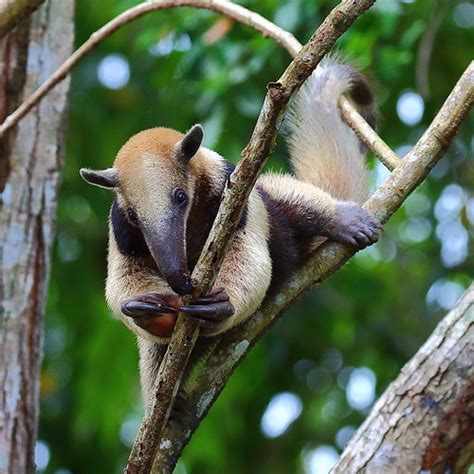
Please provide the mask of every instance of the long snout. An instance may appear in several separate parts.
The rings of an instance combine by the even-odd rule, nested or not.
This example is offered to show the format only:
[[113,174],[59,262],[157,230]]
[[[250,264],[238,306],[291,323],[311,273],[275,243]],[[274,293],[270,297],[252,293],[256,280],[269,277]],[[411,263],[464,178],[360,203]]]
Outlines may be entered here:
[[193,288],[191,282],[191,278],[187,263],[186,252],[184,225],[176,220],[170,219],[165,226],[143,226],[142,230],[146,243],[162,277],[165,279],[174,292],[180,295],[190,294]]

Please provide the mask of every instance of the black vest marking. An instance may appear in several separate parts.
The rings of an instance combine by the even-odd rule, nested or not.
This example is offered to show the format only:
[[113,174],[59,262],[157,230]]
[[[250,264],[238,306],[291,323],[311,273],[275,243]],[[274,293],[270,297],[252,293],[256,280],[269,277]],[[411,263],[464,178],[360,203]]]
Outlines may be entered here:
[[219,207],[221,198],[220,195],[210,194],[211,184],[209,179],[206,175],[199,177],[194,194],[193,200],[187,222],[186,231],[186,245],[188,266],[191,272],[196,264],[206,240]]
[[308,256],[313,238],[317,236],[322,236],[329,225],[328,216],[323,212],[319,212],[313,207],[302,202],[298,204],[280,200],[274,198],[260,186],[256,186],[265,204],[270,220],[270,238],[269,245],[273,268],[271,285],[269,291],[269,295],[278,288],[304,260]]
[[[222,183],[222,188],[218,194],[212,193],[211,195],[212,184],[209,177],[205,175],[199,176],[194,196],[193,201],[187,223],[187,234],[186,239],[188,266],[191,271],[195,266],[203,248],[219,208],[221,202],[223,189],[235,167],[231,162],[225,161],[225,179]],[[247,206],[246,206],[237,230],[243,229],[247,221]]]
[[290,276],[297,266],[300,260],[301,256],[295,237],[295,234],[288,218],[282,210],[278,202],[271,197],[263,188],[257,185],[257,189],[263,201],[268,213],[270,230],[269,247],[270,255],[272,262],[272,277],[270,286],[266,297],[274,295],[284,281]]
[[149,251],[141,231],[136,227],[130,224],[126,218],[123,210],[119,206],[117,200],[115,199],[112,205],[110,216],[114,236],[119,252],[123,255],[128,257],[141,258],[146,257],[150,255]]

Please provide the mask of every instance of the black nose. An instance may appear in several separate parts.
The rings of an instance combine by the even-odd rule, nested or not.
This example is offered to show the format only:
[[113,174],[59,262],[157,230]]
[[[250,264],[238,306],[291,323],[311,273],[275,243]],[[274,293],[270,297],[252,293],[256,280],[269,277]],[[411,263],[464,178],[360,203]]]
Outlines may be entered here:
[[180,296],[192,293],[193,288],[191,279],[189,274],[179,273],[181,274],[176,274],[168,276],[167,280],[169,285],[173,290],[175,292]]

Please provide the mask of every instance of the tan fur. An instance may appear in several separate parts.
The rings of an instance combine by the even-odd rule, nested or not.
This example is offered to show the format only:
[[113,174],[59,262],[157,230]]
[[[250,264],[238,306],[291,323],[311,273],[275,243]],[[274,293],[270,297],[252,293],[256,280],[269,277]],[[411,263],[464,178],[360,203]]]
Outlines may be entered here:
[[[170,191],[176,187],[187,187],[189,179],[187,171],[184,166],[179,166],[175,157],[174,148],[184,135],[176,131],[165,128],[155,128],[140,132],[129,139],[123,146],[118,153],[114,163],[119,179],[119,190],[125,208],[128,204],[133,207],[142,221],[149,222],[154,220],[158,216],[164,216],[171,205],[170,200]],[[190,184],[192,189],[193,184],[192,179]],[[161,197],[157,200],[155,196]]]
[[328,193],[310,183],[300,181],[295,177],[288,174],[270,173],[266,173],[259,178],[258,183],[272,196],[277,199],[296,204],[309,204],[317,208],[325,211],[329,217],[333,216],[335,212],[335,206],[338,201]]
[[[114,167],[118,173],[121,191],[126,195],[130,191],[140,187],[147,178],[146,173],[157,167],[163,172],[166,178],[170,175],[175,176],[177,180],[190,176],[200,176],[206,172],[212,171],[209,165],[215,165],[218,161],[223,161],[222,157],[213,151],[202,147],[185,168],[178,166],[175,157],[175,146],[185,135],[173,129],[158,127],[140,132],[130,138],[120,149],[114,162]],[[163,173],[159,176],[163,179]]]
[[238,231],[227,253],[214,287],[224,287],[235,309],[234,315],[226,321],[214,334],[221,333],[242,322],[257,310],[265,296],[271,280],[271,260],[268,247],[269,227],[266,209],[259,195],[253,190],[248,201],[247,222],[244,230]]
[[106,298],[108,305],[116,317],[122,321],[127,327],[138,336],[149,340],[153,342],[162,343],[167,342],[150,334],[143,329],[134,324],[131,318],[127,317],[122,313],[121,308],[122,302],[133,297],[149,292],[156,292],[164,294],[171,294],[173,293],[168,284],[155,273],[137,264],[133,259],[125,257],[118,251],[113,234],[112,230],[109,225],[108,266],[106,284]]
[[146,338],[138,337],[137,340],[139,352],[139,358],[140,380],[142,395],[145,407],[146,408],[154,393],[153,391],[155,379],[158,367],[157,366],[157,362],[154,354],[157,349],[155,344]]
[[[121,149],[114,164],[120,180],[119,202],[124,209],[127,204],[134,203],[137,212],[142,219],[151,219],[155,215],[162,213],[169,203],[167,196],[169,189],[183,182],[173,156],[173,149],[183,135],[173,130],[158,128],[141,132],[130,139]],[[268,249],[268,220],[265,207],[260,196],[254,190],[249,198],[245,232],[238,232],[227,254],[215,287],[225,287],[236,312],[216,333],[224,332],[245,319],[257,309],[264,297],[271,280],[271,262]],[[119,254],[111,228],[109,234],[108,276],[106,286],[106,296],[109,306],[117,317],[122,320],[129,329],[139,336],[156,343],[164,343],[168,341],[152,335],[135,325],[130,318],[123,315],[120,308],[123,301],[147,292],[172,293],[167,283],[150,270],[136,265],[133,260]],[[197,155],[190,160],[187,179],[194,183],[205,173],[211,180],[211,186],[223,181],[224,173],[224,160],[220,155],[202,146]],[[159,197],[160,210],[152,200],[153,195]],[[154,140],[163,139],[166,143],[156,146]]]
[[292,165],[299,180],[307,182],[319,187],[338,199],[354,201],[360,204],[366,200],[368,191],[365,153],[361,152],[360,141],[352,130],[341,119],[337,102],[342,94],[348,92],[351,86],[351,79],[349,75],[343,75],[333,66],[339,63],[333,58],[327,58],[322,62],[305,83],[291,104],[285,123],[291,134],[287,140]]
[[[268,173],[259,178],[257,184],[275,200],[314,211],[325,222],[331,223],[336,217],[336,207],[341,199],[360,202],[366,197],[366,173],[359,142],[353,132],[341,121],[337,107],[338,97],[348,89],[348,78],[335,76],[330,62],[319,67],[293,103],[286,123],[292,134],[288,141],[292,164],[296,175]],[[197,183],[205,181],[215,193],[221,189],[226,170],[225,160],[214,151],[201,147],[187,165],[176,160],[176,147],[184,135],[171,129],[155,128],[136,134],[121,148],[114,163],[119,183],[117,198],[121,208],[133,207],[141,221],[155,223],[171,209],[170,192],[176,187],[185,188],[192,202]],[[272,264],[269,249],[270,230],[268,214],[260,194],[254,188],[248,200],[246,226],[238,231],[224,259],[215,287],[224,287],[236,312],[214,334],[222,333],[245,320],[259,308],[271,283]],[[106,286],[106,300],[114,313],[133,332],[139,337],[141,380],[145,401],[149,398],[156,369],[156,344],[166,343],[168,339],[156,337],[134,324],[132,319],[121,314],[121,305],[125,300],[150,292],[173,294],[171,287],[149,266],[144,266],[119,253],[111,226],[109,236],[108,275]],[[314,236],[313,247],[321,242],[321,236]],[[158,233],[161,227],[154,225]]]
[[[180,187],[187,189],[192,200],[196,179],[205,173],[210,175],[212,184],[220,182],[224,172],[224,161],[222,157],[213,151],[202,147],[186,166],[180,166],[176,159],[175,148],[178,143],[185,135],[172,129],[159,127],[140,132],[129,139],[122,147],[118,153],[114,163],[114,168],[117,172],[119,180],[119,203],[125,208],[129,205],[133,206],[139,217],[144,221],[152,220],[158,215],[163,215],[170,206],[170,190],[175,187]],[[161,199],[154,199],[157,195]]]

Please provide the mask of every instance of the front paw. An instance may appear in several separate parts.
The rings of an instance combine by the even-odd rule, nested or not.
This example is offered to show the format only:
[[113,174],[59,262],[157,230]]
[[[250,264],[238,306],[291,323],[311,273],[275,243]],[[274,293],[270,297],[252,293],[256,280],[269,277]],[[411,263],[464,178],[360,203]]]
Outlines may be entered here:
[[175,325],[181,301],[176,295],[163,295],[151,292],[137,296],[122,303],[121,308],[123,314],[131,318],[135,324],[154,336],[165,338],[170,337]]
[[336,206],[336,213],[335,224],[328,236],[331,239],[339,242],[348,244],[358,249],[362,249],[372,244],[378,240],[382,225],[378,220],[365,210],[356,204],[348,202],[340,203]]
[[198,321],[202,331],[205,333],[211,333],[216,331],[223,322],[234,314],[234,307],[230,301],[229,297],[224,288],[218,288],[213,290],[210,294],[205,295],[191,299],[188,303],[180,308],[180,311],[194,318]]

